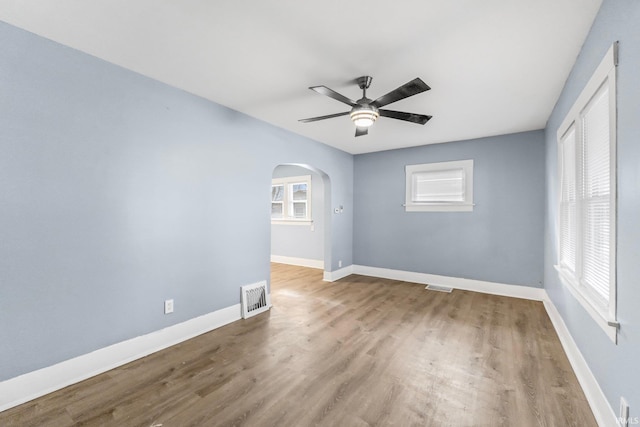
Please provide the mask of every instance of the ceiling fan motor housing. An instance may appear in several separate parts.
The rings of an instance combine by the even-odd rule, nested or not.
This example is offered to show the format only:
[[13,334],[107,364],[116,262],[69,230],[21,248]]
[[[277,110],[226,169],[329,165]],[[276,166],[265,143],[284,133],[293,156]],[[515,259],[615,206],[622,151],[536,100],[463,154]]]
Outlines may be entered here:
[[376,121],[379,116],[379,112],[378,108],[370,104],[371,100],[367,98],[363,98],[358,101],[358,105],[354,106],[350,112],[350,117],[351,119],[357,127],[369,127]]

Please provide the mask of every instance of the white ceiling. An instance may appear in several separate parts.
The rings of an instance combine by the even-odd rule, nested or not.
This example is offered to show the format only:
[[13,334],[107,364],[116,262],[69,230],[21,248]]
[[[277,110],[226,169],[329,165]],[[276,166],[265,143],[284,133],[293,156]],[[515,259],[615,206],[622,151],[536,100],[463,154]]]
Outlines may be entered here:
[[[372,0],[368,1],[328,0],[317,2],[298,0],[90,0],[0,0],[0,20],[4,21],[286,129],[354,154],[510,133],[544,128],[602,0]],[[433,89],[384,108],[430,115],[434,118],[423,126],[386,118],[379,119],[366,136],[354,138],[354,127],[348,116],[304,124],[299,119],[346,111],[350,107],[306,89],[315,85],[325,85],[355,100],[362,96],[353,79],[363,75],[374,76],[367,97],[376,98],[419,76]]]

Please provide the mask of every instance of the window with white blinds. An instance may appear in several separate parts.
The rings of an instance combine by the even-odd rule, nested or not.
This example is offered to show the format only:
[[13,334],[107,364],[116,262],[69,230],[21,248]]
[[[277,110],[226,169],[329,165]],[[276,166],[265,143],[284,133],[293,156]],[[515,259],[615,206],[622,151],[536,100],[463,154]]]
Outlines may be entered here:
[[611,214],[612,210],[610,160],[609,92],[606,82],[587,105],[582,116],[582,127],[583,131],[582,146],[582,209],[583,229],[582,234],[583,240],[582,245],[583,283],[589,289],[595,291],[593,296],[600,305],[607,306],[610,296],[610,288],[612,280],[609,262],[611,237],[610,230]]
[[413,165],[406,166],[406,193],[405,210],[410,211],[471,211],[473,207],[473,160],[458,161]]
[[560,246],[559,251],[560,265],[574,274],[576,269],[577,212],[576,205],[577,201],[576,186],[576,148],[575,141],[576,133],[573,125],[560,141],[561,147],[561,197],[559,210],[560,214]]
[[559,153],[559,174],[560,184],[558,214],[559,220],[558,269],[561,277],[575,296],[615,342],[617,334],[616,307],[615,245],[616,191],[616,122],[615,67],[617,63],[617,44],[614,44],[581,95],[558,131]]

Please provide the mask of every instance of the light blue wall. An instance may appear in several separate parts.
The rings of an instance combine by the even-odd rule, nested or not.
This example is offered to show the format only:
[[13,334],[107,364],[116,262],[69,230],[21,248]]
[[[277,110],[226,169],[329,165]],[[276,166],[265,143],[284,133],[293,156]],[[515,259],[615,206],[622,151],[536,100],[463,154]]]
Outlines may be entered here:
[[[564,319],[573,337],[617,415],[620,396],[625,396],[629,402],[632,416],[640,416],[640,272],[640,2],[633,0],[604,0],[593,26],[546,127],[547,205],[545,228],[545,288]],[[556,132],[562,121],[611,45],[616,40],[620,41],[617,89],[618,115],[618,228],[617,265],[618,319],[621,323],[618,345],[614,345],[561,283],[553,266],[557,263],[557,193],[558,185]]]
[[[312,164],[327,173],[331,180],[332,204],[345,206],[345,214],[331,217],[331,270],[335,270],[340,259],[348,266],[352,261],[352,238],[353,156],[291,133],[0,22],[0,381],[124,340],[239,303],[239,286],[270,278],[270,190],[273,168],[282,163]],[[175,314],[163,315],[163,300],[175,299]]]
[[[542,131],[524,133],[366,154],[355,156],[355,188],[354,263],[361,265],[511,284],[541,287],[543,271],[542,247],[543,242],[544,186],[544,135]],[[405,212],[405,165],[458,160],[474,159],[474,212]]]
[[[356,264],[539,287],[544,266],[544,284],[614,409],[621,394],[631,403],[631,416],[639,416],[640,303],[640,128],[640,3],[636,0],[604,0],[603,5],[544,133],[532,132],[356,156],[351,156],[0,22],[0,381],[237,303],[241,285],[269,278],[270,241],[269,190],[273,169],[283,163],[311,164],[326,172],[331,180],[330,210],[343,204],[345,214],[329,216],[330,270],[337,270],[338,260]],[[613,40],[621,40],[618,73],[618,316],[622,324],[618,346],[612,344],[559,282],[555,270],[557,163],[555,131]],[[473,213],[405,213],[404,208],[404,165],[474,158],[475,209]],[[162,313],[162,301],[174,297],[177,311],[168,317]]]
[[311,175],[311,205],[313,228],[309,225],[289,224],[271,224],[271,254],[274,255],[323,261],[324,257],[324,234],[325,229],[324,188],[321,175],[299,166],[281,165],[274,170],[273,178],[278,178]]

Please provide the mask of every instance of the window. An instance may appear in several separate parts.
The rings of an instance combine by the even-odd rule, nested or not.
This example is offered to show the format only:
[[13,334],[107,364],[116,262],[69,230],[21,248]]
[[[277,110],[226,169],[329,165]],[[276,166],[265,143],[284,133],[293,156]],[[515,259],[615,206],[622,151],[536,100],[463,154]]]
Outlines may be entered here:
[[447,162],[413,165],[406,165],[406,192],[405,211],[473,211],[473,160]]
[[311,221],[311,176],[299,176],[295,177],[272,179],[271,216],[272,221],[296,222]]
[[560,184],[558,214],[558,263],[556,267],[563,282],[613,341],[617,340],[616,303],[615,239],[616,220],[616,101],[615,68],[617,64],[617,44],[614,44],[581,94],[558,131],[558,159]]

